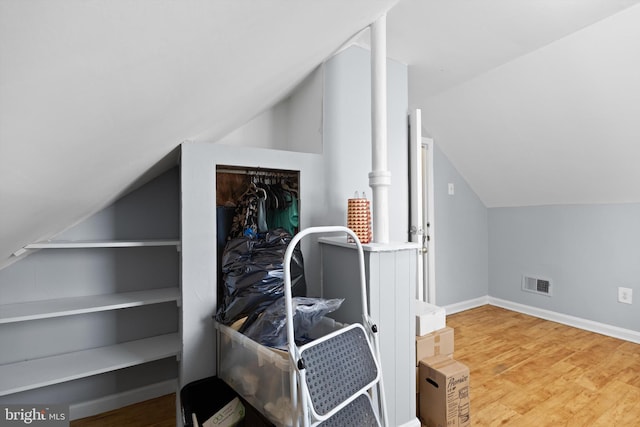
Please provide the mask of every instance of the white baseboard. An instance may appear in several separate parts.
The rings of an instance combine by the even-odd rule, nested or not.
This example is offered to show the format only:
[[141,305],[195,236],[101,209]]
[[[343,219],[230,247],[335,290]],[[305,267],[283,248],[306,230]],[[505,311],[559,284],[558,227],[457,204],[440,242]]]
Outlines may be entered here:
[[421,425],[420,421],[416,418],[413,419],[397,427],[421,427]]
[[153,384],[143,387],[85,402],[81,402],[70,405],[70,420],[88,417],[136,403],[177,392],[178,386],[178,382],[174,379]]
[[445,312],[447,315],[456,313],[479,307],[485,305],[489,304],[489,296],[484,296],[474,299],[465,301],[444,306]]
[[456,313],[488,304],[525,314],[600,334],[640,344],[640,331],[631,330],[569,315],[526,305],[488,296],[482,297],[453,304],[444,307],[447,315]]
[[585,319],[565,314],[543,309],[488,296],[489,304],[536,317],[552,321],[570,326],[604,335],[640,344],[640,331],[636,331]]

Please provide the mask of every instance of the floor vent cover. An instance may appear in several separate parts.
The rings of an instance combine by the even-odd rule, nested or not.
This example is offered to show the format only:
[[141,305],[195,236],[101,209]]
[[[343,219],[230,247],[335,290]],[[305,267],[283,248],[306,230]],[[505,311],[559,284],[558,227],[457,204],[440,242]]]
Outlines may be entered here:
[[550,280],[528,276],[523,276],[522,287],[523,291],[531,292],[544,295],[551,296],[551,284]]

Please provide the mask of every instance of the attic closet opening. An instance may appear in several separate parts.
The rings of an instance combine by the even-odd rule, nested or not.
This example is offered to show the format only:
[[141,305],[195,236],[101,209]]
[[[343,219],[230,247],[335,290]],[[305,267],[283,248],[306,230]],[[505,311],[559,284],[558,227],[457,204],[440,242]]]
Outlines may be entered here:
[[[216,218],[218,266],[221,266],[221,258],[226,242],[231,238],[254,235],[265,232],[270,229],[283,228],[293,236],[299,231],[300,217],[300,171],[292,170],[220,165],[216,165]],[[219,280],[222,272],[218,267]]]
[[263,233],[271,229],[282,228],[289,232],[292,236],[296,234],[299,228],[299,171],[257,168],[246,168],[234,166],[220,166],[216,167],[216,200],[218,217],[223,216],[223,229],[218,231],[219,238],[221,231],[225,239],[245,236],[252,237],[259,233]]

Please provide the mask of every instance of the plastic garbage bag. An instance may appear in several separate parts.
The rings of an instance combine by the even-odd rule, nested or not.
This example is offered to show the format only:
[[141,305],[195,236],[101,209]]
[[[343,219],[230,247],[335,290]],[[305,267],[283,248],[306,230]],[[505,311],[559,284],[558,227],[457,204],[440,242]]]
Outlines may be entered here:
[[[282,229],[273,229],[264,234],[254,238],[244,237],[233,239],[227,242],[222,258],[223,286],[223,295],[214,318],[221,323],[228,325],[244,317],[248,317],[240,329],[240,333],[252,323],[263,310],[273,302],[284,295],[284,254],[292,238],[290,234]],[[291,263],[292,296],[306,296],[306,283],[304,279],[304,269],[302,253],[298,247],[294,250]]]
[[[286,317],[285,298],[279,298],[263,311],[257,319],[244,331],[245,335],[262,345],[281,348],[285,348],[287,344]],[[338,309],[345,299],[330,299],[299,297],[292,298],[293,319],[295,340],[298,344],[304,342],[307,334],[318,324],[325,315]]]

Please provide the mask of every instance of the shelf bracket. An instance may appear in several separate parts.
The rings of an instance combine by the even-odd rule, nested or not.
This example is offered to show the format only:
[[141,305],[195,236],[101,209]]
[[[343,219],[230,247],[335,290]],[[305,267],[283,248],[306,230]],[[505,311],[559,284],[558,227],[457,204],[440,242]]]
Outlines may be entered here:
[[14,252],[13,251],[13,256],[18,257],[22,255],[28,251],[29,250],[23,247],[19,249]]

